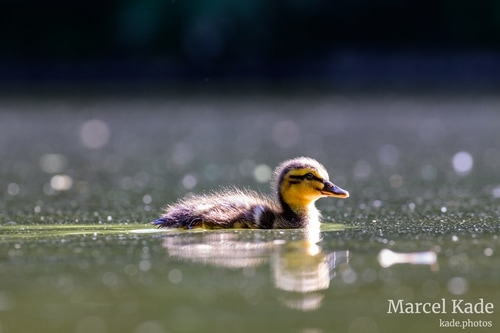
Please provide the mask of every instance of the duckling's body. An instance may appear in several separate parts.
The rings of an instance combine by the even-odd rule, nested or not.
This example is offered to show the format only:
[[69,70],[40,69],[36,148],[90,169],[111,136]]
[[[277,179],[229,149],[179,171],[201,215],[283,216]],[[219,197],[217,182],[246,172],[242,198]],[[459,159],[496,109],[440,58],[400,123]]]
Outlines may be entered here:
[[276,192],[277,200],[261,195],[256,192],[248,190],[228,189],[205,195],[197,195],[181,199],[176,203],[167,207],[165,213],[158,219],[152,223],[160,227],[183,228],[189,229],[199,227],[211,229],[216,228],[259,228],[263,229],[294,228],[301,228],[311,224],[319,222],[320,214],[313,203],[318,199],[327,196],[341,198],[349,197],[349,193],[330,182],[325,168],[315,160],[304,157],[299,157],[282,163],[274,171],[274,188]]

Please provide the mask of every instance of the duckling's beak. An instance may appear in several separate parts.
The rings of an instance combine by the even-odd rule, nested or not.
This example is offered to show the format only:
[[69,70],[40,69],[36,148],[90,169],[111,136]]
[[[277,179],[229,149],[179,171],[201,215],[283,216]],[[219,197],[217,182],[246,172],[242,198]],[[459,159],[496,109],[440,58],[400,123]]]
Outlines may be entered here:
[[319,191],[323,194],[323,195],[332,197],[341,198],[345,198],[349,197],[349,192],[343,189],[329,181],[324,181],[324,186],[322,190]]

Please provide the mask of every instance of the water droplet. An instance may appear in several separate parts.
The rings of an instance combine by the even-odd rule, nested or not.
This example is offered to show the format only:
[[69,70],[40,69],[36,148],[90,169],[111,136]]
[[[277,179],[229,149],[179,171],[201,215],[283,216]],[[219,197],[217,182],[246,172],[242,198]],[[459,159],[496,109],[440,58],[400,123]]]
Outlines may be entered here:
[[73,179],[70,176],[61,174],[63,175],[55,175],[51,178],[50,182],[50,186],[51,186],[53,190],[60,191],[64,191],[68,190],[72,187],[73,183]]
[[456,173],[460,175],[466,175],[472,171],[474,161],[472,155],[469,153],[464,151],[460,151],[454,155],[452,161],[453,167]]
[[416,265],[433,265],[437,262],[437,257],[436,253],[432,251],[420,252],[399,253],[388,249],[384,249],[379,252],[378,258],[379,264],[383,267],[389,267],[395,264],[402,264],[404,263]]
[[449,292],[455,295],[460,295],[465,293],[468,289],[468,280],[462,277],[453,277],[448,281],[447,286]]
[[149,204],[152,202],[152,196],[148,194],[146,194],[142,197],[144,198],[142,199],[144,204],[148,205]]
[[132,264],[129,264],[125,266],[124,271],[127,275],[132,276],[136,275],[138,271],[138,267],[137,266]]
[[175,284],[182,282],[183,276],[182,272],[178,269],[173,269],[169,272],[168,277],[169,281]]
[[87,121],[82,125],[80,132],[80,137],[82,142],[86,147],[95,149],[96,148],[100,148],[106,145],[110,138],[110,129],[108,125],[104,121],[96,119],[91,120]]
[[500,198],[500,185],[496,187],[492,190],[492,193],[495,198]]
[[142,271],[146,271],[150,270],[151,266],[151,264],[150,260],[146,259],[144,259],[139,262],[139,269]]
[[403,184],[403,179],[401,175],[395,174],[389,178],[389,182],[392,187],[394,188],[398,188],[402,186]]
[[9,183],[7,187],[7,193],[12,196],[19,194],[20,190],[20,188],[18,184],[14,183]]
[[260,183],[264,183],[268,182],[271,178],[272,174],[272,170],[269,166],[264,164],[259,164],[254,170],[254,178]]
[[197,180],[195,176],[191,174],[188,174],[184,176],[182,180],[182,185],[185,189],[190,190],[194,188],[197,184]]
[[341,270],[341,275],[343,282],[347,284],[351,284],[355,283],[357,279],[357,275],[355,271],[349,267],[345,267],[347,268]]

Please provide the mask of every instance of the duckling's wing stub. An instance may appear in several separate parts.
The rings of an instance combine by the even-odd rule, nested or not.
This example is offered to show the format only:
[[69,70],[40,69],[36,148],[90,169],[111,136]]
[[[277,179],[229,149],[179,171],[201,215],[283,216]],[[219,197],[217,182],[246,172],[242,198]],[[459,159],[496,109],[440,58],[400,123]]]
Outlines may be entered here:
[[208,195],[201,195],[183,199],[173,205],[169,206],[161,217],[152,223],[161,228],[180,228],[189,229],[197,227],[212,228],[272,228],[276,217],[275,213],[276,208],[270,200],[255,193],[250,191],[230,191],[215,193]]

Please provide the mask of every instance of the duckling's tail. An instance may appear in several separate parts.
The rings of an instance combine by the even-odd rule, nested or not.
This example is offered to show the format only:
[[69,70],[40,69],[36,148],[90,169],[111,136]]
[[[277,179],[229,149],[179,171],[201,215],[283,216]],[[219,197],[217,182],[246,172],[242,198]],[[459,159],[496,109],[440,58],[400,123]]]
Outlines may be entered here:
[[164,216],[159,218],[152,222],[152,225],[156,226],[159,228],[181,228],[190,229],[197,226],[201,220],[200,218],[193,218],[188,220],[184,219],[174,219]]
[[164,227],[168,227],[168,221],[167,221],[163,218],[159,218],[151,222],[151,224],[160,228]]
[[184,227],[183,223],[180,223],[183,221],[172,219],[166,216],[163,216],[159,218],[152,222],[153,225],[158,227],[159,228],[180,228]]
[[176,221],[166,217],[161,217],[152,222],[152,225],[156,226],[159,228],[177,228],[182,226],[180,225],[179,225],[178,221]]

